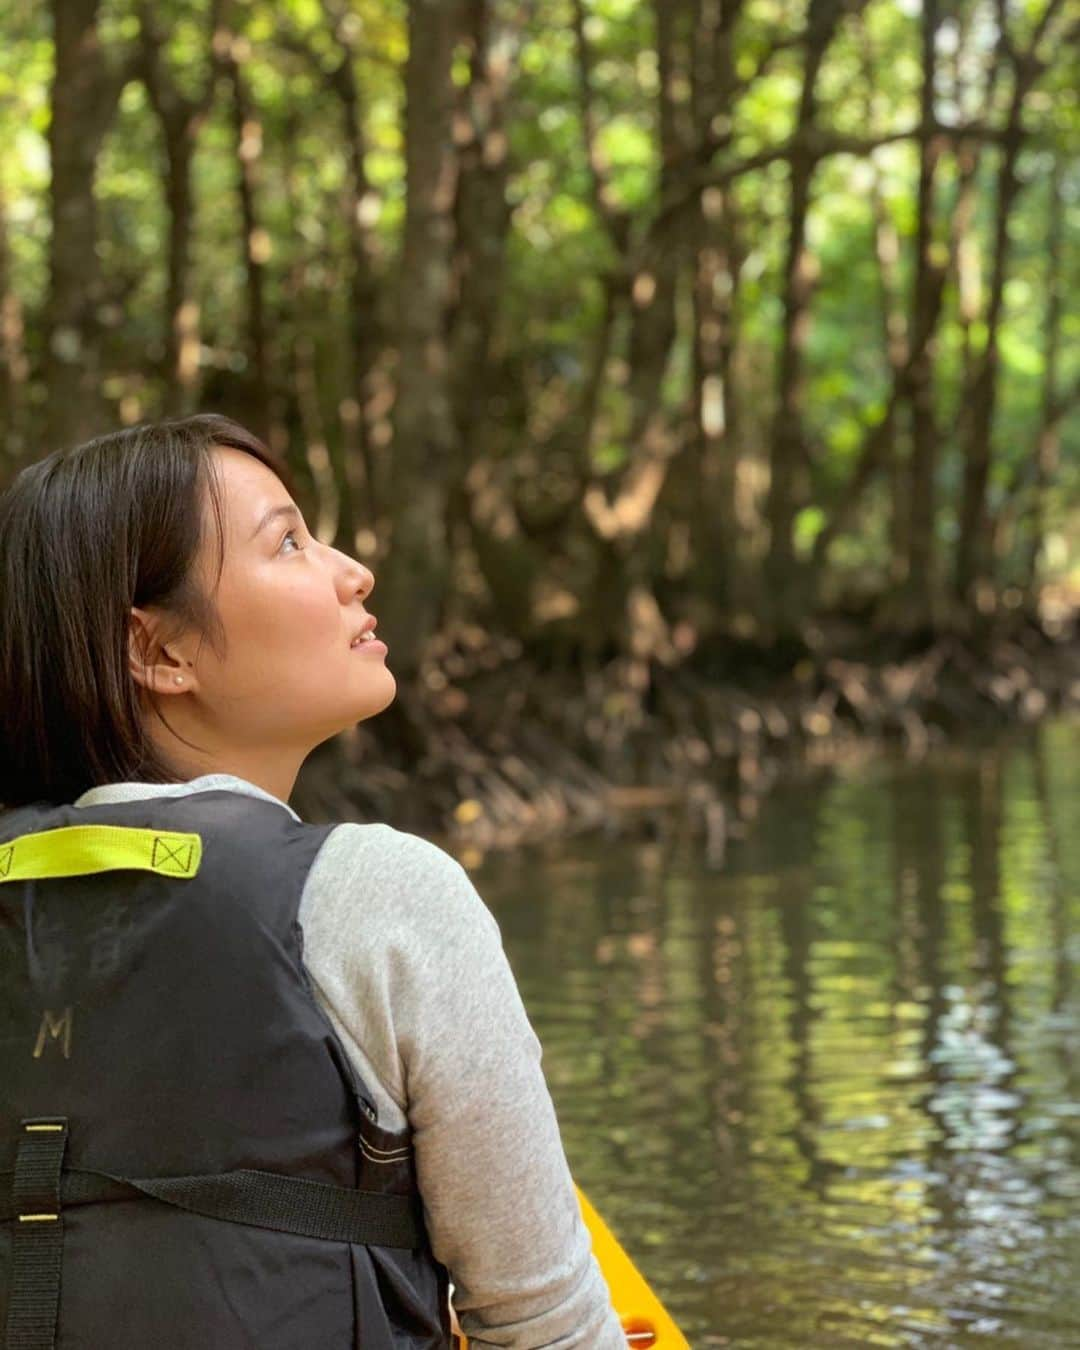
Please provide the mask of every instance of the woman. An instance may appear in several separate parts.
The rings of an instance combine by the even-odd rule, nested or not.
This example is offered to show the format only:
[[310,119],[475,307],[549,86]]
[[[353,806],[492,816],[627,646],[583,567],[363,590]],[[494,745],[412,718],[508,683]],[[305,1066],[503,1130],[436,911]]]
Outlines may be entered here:
[[[0,499],[0,845],[73,826],[174,829],[176,839],[201,839],[204,872],[180,881],[114,869],[80,877],[25,870],[21,886],[0,886],[0,986],[23,990],[33,1009],[0,1006],[13,1026],[0,1026],[2,1146],[18,1153],[13,1189],[27,1191],[31,1154],[53,1141],[55,1179],[37,1183],[42,1222],[26,1222],[15,1198],[0,1251],[0,1313],[7,1288],[8,1325],[49,1321],[49,1309],[15,1310],[18,1263],[49,1267],[64,1345],[102,1345],[74,1323],[92,1305],[113,1346],[210,1347],[433,1346],[449,1344],[445,1320],[423,1305],[453,1281],[455,1309],[472,1346],[621,1348],[625,1340],[582,1225],[533,1035],[492,919],[460,865],[432,843],[384,825],[305,826],[287,804],[300,766],[315,746],[391,703],[396,685],[367,603],[375,583],[370,569],[310,536],[277,463],[256,437],[226,418],[204,415],[116,432],[28,467]],[[424,1231],[395,1256],[377,1242],[340,1246],[290,1220],[248,1228],[253,1200],[182,1198],[167,1190],[180,1171],[236,1178],[285,1173],[332,1188],[420,1192]],[[325,1154],[288,1145],[305,1129],[318,1137],[326,1079],[304,1086],[323,1045],[358,1112],[360,1152],[352,1174],[341,1135]],[[108,1122],[79,1123],[79,1064],[93,1064],[83,1115],[109,1100],[109,1121],[130,1120],[122,1182]],[[96,1175],[85,1207],[72,1206],[58,1169],[62,1149]],[[82,893],[121,935],[70,937]],[[145,1261],[136,1287],[108,1286],[118,1266]],[[129,1007],[123,1040],[114,1025],[133,988],[147,1001]],[[273,923],[260,917],[258,886],[272,892]],[[321,1321],[319,1309],[340,1303],[353,1319]],[[298,1056],[289,1009],[313,1048]],[[281,987],[268,987],[264,967],[278,963]],[[168,1047],[148,1068],[146,1044]]]

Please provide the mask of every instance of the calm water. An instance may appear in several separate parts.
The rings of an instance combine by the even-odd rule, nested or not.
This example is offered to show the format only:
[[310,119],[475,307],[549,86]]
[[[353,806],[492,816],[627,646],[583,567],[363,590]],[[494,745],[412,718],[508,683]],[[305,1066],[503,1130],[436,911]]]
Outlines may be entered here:
[[947,752],[921,767],[883,761],[831,781],[779,791],[718,873],[672,823],[670,838],[636,844],[595,842],[489,860],[473,876],[497,916],[537,1029],[575,1173],[681,1321],[693,1347],[1080,1347],[1080,725],[1072,722],[979,750]]

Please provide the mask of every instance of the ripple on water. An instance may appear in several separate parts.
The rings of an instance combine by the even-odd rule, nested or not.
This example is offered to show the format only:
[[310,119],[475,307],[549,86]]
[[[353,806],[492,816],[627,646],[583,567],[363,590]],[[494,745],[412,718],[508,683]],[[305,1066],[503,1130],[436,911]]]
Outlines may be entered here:
[[813,791],[778,792],[722,875],[682,843],[619,847],[571,845],[561,859],[493,859],[475,879],[497,915],[535,1027],[574,1170],[681,1321],[693,1345],[783,1350],[804,1346],[1062,1347],[1080,1343],[1080,1110],[1077,1080],[1080,859],[1080,728],[1074,723],[921,766],[882,763]]

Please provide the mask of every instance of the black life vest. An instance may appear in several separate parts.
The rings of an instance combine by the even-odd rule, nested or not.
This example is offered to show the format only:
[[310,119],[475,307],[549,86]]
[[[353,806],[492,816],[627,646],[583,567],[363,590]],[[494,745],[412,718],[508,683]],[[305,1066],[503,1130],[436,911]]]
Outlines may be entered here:
[[408,1136],[384,1130],[308,980],[297,913],[305,878],[331,827],[301,823],[272,802],[219,790],[88,807],[36,805],[0,815],[0,1332],[5,1350],[412,1350],[440,1350],[451,1345],[446,1272],[435,1260],[425,1237]]

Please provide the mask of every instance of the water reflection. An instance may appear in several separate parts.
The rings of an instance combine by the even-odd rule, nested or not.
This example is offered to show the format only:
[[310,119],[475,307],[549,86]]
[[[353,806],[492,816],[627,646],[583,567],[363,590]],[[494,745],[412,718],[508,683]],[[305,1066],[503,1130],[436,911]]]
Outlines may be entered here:
[[779,791],[719,874],[672,823],[670,835],[642,845],[591,844],[490,860],[474,878],[496,913],[538,1032],[575,1172],[684,1323],[694,1347],[996,1346],[1061,1347],[1080,1343],[1080,1111],[1077,1088],[1076,918],[1080,862],[1080,726],[1046,726],[1034,736],[913,766],[882,763],[831,783]]

